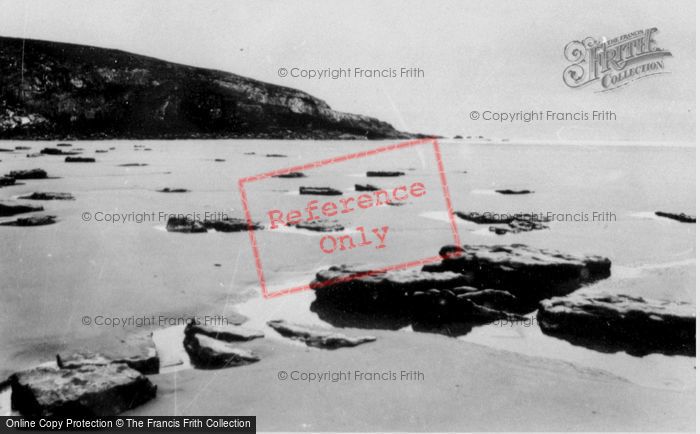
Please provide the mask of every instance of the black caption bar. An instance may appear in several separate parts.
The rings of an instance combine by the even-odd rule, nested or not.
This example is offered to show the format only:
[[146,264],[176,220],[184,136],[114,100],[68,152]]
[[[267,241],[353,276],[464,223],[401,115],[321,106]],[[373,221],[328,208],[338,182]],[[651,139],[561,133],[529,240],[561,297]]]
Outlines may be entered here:
[[251,433],[256,433],[256,416],[165,416],[91,417],[28,418],[20,416],[1,416],[0,421],[0,432],[20,430],[33,431],[88,431],[104,429],[109,430],[121,430],[151,432],[190,432],[194,429],[216,432]]

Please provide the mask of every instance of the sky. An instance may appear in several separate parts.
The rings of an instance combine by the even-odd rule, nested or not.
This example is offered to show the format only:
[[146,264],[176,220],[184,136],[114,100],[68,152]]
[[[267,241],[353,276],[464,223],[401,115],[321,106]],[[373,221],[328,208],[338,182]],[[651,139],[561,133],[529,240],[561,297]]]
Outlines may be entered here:
[[[119,49],[181,63],[222,70],[272,83],[300,89],[326,101],[336,110],[372,116],[387,121],[400,130],[445,135],[465,135],[543,141],[695,142],[696,13],[694,0],[667,0],[599,1],[548,0],[510,1],[361,0],[351,1],[323,0],[188,1],[168,0],[130,1],[0,0],[0,35],[67,42]],[[673,54],[664,60],[666,74],[641,79],[610,92],[596,92],[593,87],[573,89],[563,84],[562,73],[570,63],[564,57],[565,44],[588,37],[609,38],[651,27],[657,27],[656,43]],[[615,121],[571,121],[501,122],[483,119],[484,111],[515,112],[523,111],[586,112],[612,110]],[[290,76],[291,71],[331,69],[393,69],[399,72],[402,67],[422,69],[422,77],[312,79]],[[479,120],[469,119],[472,111],[479,112]],[[288,75],[280,76],[280,68],[286,68]]]

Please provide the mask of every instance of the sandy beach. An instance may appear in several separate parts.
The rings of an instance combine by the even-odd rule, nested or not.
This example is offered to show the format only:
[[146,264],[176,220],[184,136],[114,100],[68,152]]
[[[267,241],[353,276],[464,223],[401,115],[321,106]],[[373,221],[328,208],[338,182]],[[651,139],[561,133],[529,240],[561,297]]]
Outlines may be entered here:
[[[450,431],[458,427],[463,431],[693,431],[696,420],[687,416],[695,409],[695,390],[680,392],[638,386],[608,373],[554,360],[519,355],[436,335],[416,333],[371,331],[379,340],[355,349],[324,350],[306,347],[272,338],[245,345],[262,355],[262,361],[253,365],[215,371],[187,370],[151,377],[158,386],[159,398],[127,414],[137,415],[211,415],[256,414],[259,431]],[[278,379],[279,372],[298,373],[344,372],[350,370],[353,380],[312,382]],[[423,381],[354,381],[355,373],[400,373],[401,369],[424,373]],[[342,330],[348,333],[366,333],[366,330]]]

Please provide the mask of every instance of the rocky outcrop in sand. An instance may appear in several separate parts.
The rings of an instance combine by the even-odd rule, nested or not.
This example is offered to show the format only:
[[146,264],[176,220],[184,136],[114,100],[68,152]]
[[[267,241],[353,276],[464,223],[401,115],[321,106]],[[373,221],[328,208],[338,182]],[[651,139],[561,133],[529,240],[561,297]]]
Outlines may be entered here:
[[5,226],[11,226],[26,227],[39,226],[50,225],[56,223],[56,216],[48,215],[43,216],[34,216],[28,217],[18,218],[12,221],[0,223],[0,225]]
[[8,174],[6,176],[11,178],[23,180],[30,179],[44,179],[48,176],[46,171],[42,169],[37,168],[33,169],[25,170],[12,171]]
[[[319,271],[310,286],[317,296],[311,307],[322,319],[336,326],[376,327],[399,329],[411,324],[414,328],[429,329],[432,325],[449,323],[476,324],[498,319],[520,319],[521,315],[535,309],[540,300],[556,295],[567,294],[587,283],[609,276],[610,260],[599,256],[577,255],[513,244],[497,246],[446,246],[441,249],[442,262],[423,266],[423,270],[411,269],[380,272],[349,266],[335,266]],[[468,331],[470,326],[450,328],[450,334]]]
[[365,336],[353,337],[331,331],[319,330],[289,323],[283,320],[268,321],[268,325],[283,336],[306,343],[309,346],[327,349],[335,349],[343,347],[353,347],[365,343],[377,341],[374,336]]
[[39,200],[43,201],[54,200],[75,200],[74,196],[70,193],[58,192],[35,192],[28,195],[18,197],[19,199],[30,200]]
[[303,187],[299,187],[299,195],[323,195],[328,196],[343,195],[342,191],[328,187],[307,187],[301,186]]
[[197,333],[186,334],[183,344],[192,362],[197,368],[208,369],[217,369],[227,367],[240,366],[256,362],[261,359],[251,351],[236,346],[230,343],[201,334]]
[[40,206],[36,206],[20,204],[4,203],[0,203],[0,217],[4,217],[11,216],[18,214],[40,211],[43,211],[44,208]]
[[545,333],[568,340],[573,343],[604,351],[625,351],[633,355],[641,356],[652,353],[677,354],[694,356],[696,347],[696,322],[695,307],[688,303],[648,299],[621,294],[594,293],[596,294],[577,294],[545,300],[540,303],[537,318],[541,328]]
[[113,416],[136,407],[156,397],[156,387],[145,376],[123,364],[108,364],[106,365],[86,365],[71,369],[63,369],[55,367],[39,367],[14,374],[10,379],[12,408],[20,412],[23,416],[40,417]]

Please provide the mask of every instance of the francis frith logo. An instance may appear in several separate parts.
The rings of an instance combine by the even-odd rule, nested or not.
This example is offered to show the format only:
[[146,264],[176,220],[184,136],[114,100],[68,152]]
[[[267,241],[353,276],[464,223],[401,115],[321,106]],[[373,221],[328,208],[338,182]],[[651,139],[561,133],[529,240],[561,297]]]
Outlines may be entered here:
[[573,41],[566,45],[564,52],[566,60],[572,63],[564,70],[563,79],[565,84],[572,88],[579,88],[588,85],[595,84],[600,86],[599,92],[612,90],[626,85],[641,78],[666,73],[664,61],[665,56],[671,56],[671,51],[658,47],[654,36],[658,32],[658,28],[650,28],[621,35],[612,39],[604,39],[598,40],[588,37],[580,41]]

